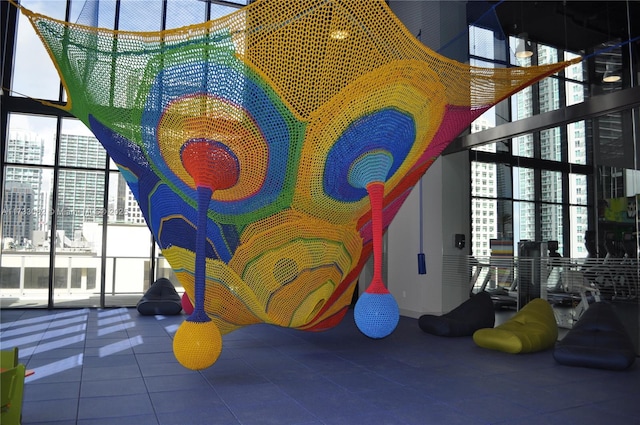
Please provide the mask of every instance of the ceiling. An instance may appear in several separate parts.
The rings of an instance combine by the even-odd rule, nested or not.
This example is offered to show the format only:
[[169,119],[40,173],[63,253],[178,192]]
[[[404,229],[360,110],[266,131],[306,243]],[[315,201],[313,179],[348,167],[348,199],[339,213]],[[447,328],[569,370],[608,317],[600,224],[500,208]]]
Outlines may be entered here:
[[[640,36],[640,21],[636,18],[627,21],[627,16],[640,17],[640,0],[598,1],[508,1],[493,1],[489,3],[498,4],[495,9],[500,23],[506,34],[528,33],[529,40],[557,47],[564,47],[568,50],[578,53],[601,49],[603,43],[613,40],[618,39],[622,42]],[[631,28],[631,37],[627,36],[629,24]]]

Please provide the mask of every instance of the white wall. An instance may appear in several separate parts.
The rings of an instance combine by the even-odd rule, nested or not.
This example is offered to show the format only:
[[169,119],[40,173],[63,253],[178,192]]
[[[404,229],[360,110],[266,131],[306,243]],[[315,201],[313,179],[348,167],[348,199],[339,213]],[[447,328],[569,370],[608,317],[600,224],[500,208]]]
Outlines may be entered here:
[[440,202],[442,195],[442,189],[439,183],[442,165],[442,160],[437,160],[426,173],[422,180],[423,196],[423,246],[426,262],[426,275],[418,274],[418,258],[420,239],[420,209],[418,184],[414,189],[388,229],[387,283],[389,291],[396,297],[402,316],[417,317],[424,312],[440,312],[442,293],[442,233],[436,224],[442,221]]
[[[454,308],[469,297],[470,286],[467,261],[470,250],[469,246],[470,234],[470,174],[469,153],[465,151],[441,157],[443,165],[441,186],[443,195],[441,200],[443,253],[443,296],[442,303],[443,311],[448,311]],[[455,247],[455,234],[463,234],[465,238],[465,247],[461,250]]]
[[[418,257],[420,241],[420,215],[419,190],[417,184],[387,231],[386,269],[387,273],[386,282],[389,290],[396,298],[402,315],[416,318],[425,313],[440,314],[451,310],[469,297],[469,281],[466,262],[470,236],[470,184],[468,151],[438,158],[428,170],[422,180],[423,196],[423,249],[425,254],[427,275],[418,275]],[[388,5],[414,36],[421,32],[420,40],[434,50],[454,39],[466,30],[466,1],[439,2],[391,0]],[[447,49],[447,55],[461,61],[466,61],[468,44],[466,34],[457,39],[456,47],[460,50],[454,57],[451,48]],[[462,251],[454,247],[454,238],[456,233],[465,235],[466,246]],[[446,17],[444,21],[439,20],[441,15]]]
[[[417,184],[389,227],[387,234],[387,285],[389,290],[396,298],[402,315],[416,318],[425,313],[441,314],[452,309],[468,298],[469,290],[466,261],[468,252],[469,228],[469,163],[467,151],[438,158],[423,177],[423,247],[426,259],[426,275],[418,274],[418,257],[420,241],[420,217],[419,190]],[[463,250],[456,249],[454,242],[456,233],[464,234],[467,244]]]

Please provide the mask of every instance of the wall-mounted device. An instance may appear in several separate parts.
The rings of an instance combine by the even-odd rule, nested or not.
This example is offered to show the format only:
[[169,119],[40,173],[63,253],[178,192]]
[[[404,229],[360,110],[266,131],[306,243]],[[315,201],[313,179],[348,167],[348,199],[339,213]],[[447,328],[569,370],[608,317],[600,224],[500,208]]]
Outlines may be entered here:
[[455,247],[459,249],[463,249],[465,246],[465,235],[463,234],[455,234]]

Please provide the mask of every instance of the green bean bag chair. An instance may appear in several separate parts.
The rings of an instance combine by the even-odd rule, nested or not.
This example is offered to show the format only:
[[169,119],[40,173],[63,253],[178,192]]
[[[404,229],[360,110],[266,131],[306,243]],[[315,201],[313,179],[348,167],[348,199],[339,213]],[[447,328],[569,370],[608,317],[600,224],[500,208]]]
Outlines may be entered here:
[[19,363],[18,348],[15,347],[9,350],[1,350],[0,355],[0,424],[9,425],[21,425],[24,389],[24,383],[26,371],[24,364]]
[[528,303],[509,320],[494,328],[476,330],[473,335],[474,342],[480,347],[514,354],[536,352],[551,348],[555,345],[558,335],[558,328],[551,305],[544,299],[536,298]]

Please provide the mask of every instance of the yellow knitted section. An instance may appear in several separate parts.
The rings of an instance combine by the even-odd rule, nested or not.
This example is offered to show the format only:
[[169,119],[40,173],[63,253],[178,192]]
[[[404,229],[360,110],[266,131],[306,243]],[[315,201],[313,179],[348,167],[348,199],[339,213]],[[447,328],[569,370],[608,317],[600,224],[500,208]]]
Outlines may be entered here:
[[[245,63],[250,65],[275,88],[301,121],[305,121],[349,84],[382,66],[401,60],[416,60],[435,74],[444,90],[447,103],[475,108],[493,104],[551,71],[556,71],[565,67],[555,64],[524,68],[483,68],[466,65],[439,55],[416,39],[397,18],[383,0],[289,0],[281,1],[259,0],[225,17],[199,24],[158,32],[129,32],[90,27],[61,21],[21,8],[38,29],[40,21],[57,22],[74,32],[85,33],[100,49],[112,49],[112,40],[118,39],[118,50],[129,54],[131,58],[118,60],[123,72],[140,79],[147,65],[164,46],[201,39],[213,34],[227,35],[227,50]],[[103,104],[108,105],[109,81],[95,79],[97,85],[88,94],[105,99]],[[128,87],[117,100],[124,108],[136,98],[135,87]],[[415,81],[419,85],[429,85],[429,82]],[[94,70],[95,76],[99,78],[100,70]],[[139,12],[144,12],[143,3]]]
[[[70,101],[63,107],[84,122],[94,133],[116,163],[134,195],[157,242],[194,304],[204,305],[203,315],[212,321],[185,323],[176,334],[174,349],[180,362],[193,370],[209,366],[218,357],[222,336],[242,326],[265,323],[308,330],[323,330],[338,324],[350,303],[355,284],[372,250],[372,240],[379,240],[415,184],[447,145],[480,114],[515,92],[580,60],[527,68],[477,68],[448,59],[427,48],[406,29],[383,0],[259,0],[221,19],[160,32],[115,31],[63,22],[21,8],[44,43],[61,76]],[[383,185],[374,223],[367,186],[373,182]],[[128,4],[131,13],[145,13],[146,1]],[[196,258],[205,260],[204,279],[201,266],[194,281]],[[194,298],[204,287],[204,301]]]
[[[270,322],[265,309],[249,286],[225,263],[215,260],[208,260],[206,266],[208,278],[206,282],[205,297],[205,309],[219,329],[221,334],[226,334],[240,327],[263,322]],[[186,259],[193,255],[188,251],[178,247],[171,247],[162,251],[169,264],[190,264]],[[192,267],[187,269],[178,269],[174,271],[191,299],[194,300],[194,271]]]
[[[391,191],[415,164],[431,142],[444,116],[446,102],[445,91],[436,74],[419,61],[401,60],[380,67],[354,81],[347,89],[341,91],[314,112],[308,128],[299,166],[308,171],[299,175],[293,202],[294,207],[334,223],[348,223],[354,216],[359,217],[369,211],[370,206],[368,197],[363,195],[360,199],[347,203],[328,194],[325,190],[325,170],[330,152],[340,146],[335,143],[345,131],[359,119],[386,110],[400,111],[408,116],[419,118],[413,127],[416,133],[410,140],[415,141],[406,156],[393,156],[401,164],[385,184],[386,192]],[[392,140],[399,136],[392,125],[382,128],[376,136]],[[353,147],[345,145],[344,157],[349,155]]]
[[233,190],[217,190],[213,197],[222,201],[228,201],[249,196],[257,190],[266,176],[268,163],[266,159],[269,153],[268,145],[252,118],[247,116],[247,112],[236,106],[210,96],[196,95],[173,102],[169,113],[164,113],[158,125],[158,133],[157,138],[160,151],[165,161],[180,179],[195,189],[193,179],[184,168],[181,157],[181,148],[185,140],[198,139],[204,135],[224,144],[236,154],[241,170],[251,170],[251,172],[241,173],[238,183],[234,185]]
[[269,322],[283,326],[298,327],[308,323],[329,298],[333,291],[348,273],[358,264],[362,242],[360,235],[346,226],[331,226],[324,222],[291,210],[288,210],[248,226],[243,235],[240,246],[228,266],[235,271],[251,290],[269,318]]
[[175,357],[184,367],[194,370],[201,370],[209,367],[216,361],[220,354],[222,349],[222,338],[219,330],[214,322],[195,322],[185,321],[180,326],[174,335],[173,344],[173,349]]

